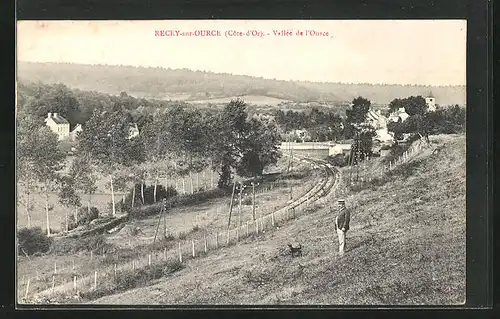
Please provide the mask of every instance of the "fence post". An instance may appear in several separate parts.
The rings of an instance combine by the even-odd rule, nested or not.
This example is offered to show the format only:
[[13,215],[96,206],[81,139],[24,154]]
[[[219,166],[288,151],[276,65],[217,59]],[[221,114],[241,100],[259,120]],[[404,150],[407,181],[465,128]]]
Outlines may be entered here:
[[27,283],[26,287],[24,299],[27,299],[28,293],[29,291],[30,279],[29,277]]
[[75,274],[73,277],[74,281],[73,279],[73,284],[74,290],[77,290],[77,277]]
[[247,220],[246,225],[246,237],[250,236],[249,235],[249,223]]
[[205,233],[204,240],[204,250],[206,254],[208,249],[207,237]]
[[239,230],[237,227],[236,232],[236,241],[239,242]]
[[215,237],[216,243],[215,246],[217,250],[218,248],[219,243],[218,240],[218,232],[216,232]]
[[95,271],[94,274],[94,289],[97,289],[97,271]]
[[76,270],[75,269],[75,266],[74,257],[72,260],[72,271]]
[[55,284],[55,277],[53,274],[52,279],[52,294],[54,292]]
[[94,259],[93,258],[93,252],[91,249],[90,254],[90,260]]
[[256,233],[258,236],[259,230],[258,223],[258,219],[255,220]]
[[151,254],[149,254],[148,257],[148,266],[151,266]]
[[167,249],[168,248],[164,247],[164,252],[163,253],[164,259],[166,262],[167,258]]
[[115,262],[114,267],[114,278],[116,281],[117,277],[117,265]]
[[227,235],[227,245],[229,245],[230,241],[230,231],[228,228]]
[[54,274],[57,274],[57,265],[55,260],[54,263]]
[[192,255],[194,259],[195,257],[195,247],[194,240],[192,240]]
[[182,256],[181,245],[182,244],[178,243],[179,260],[182,264]]
[[275,225],[275,217],[274,210],[271,215],[272,219],[271,221],[272,223],[273,228]]

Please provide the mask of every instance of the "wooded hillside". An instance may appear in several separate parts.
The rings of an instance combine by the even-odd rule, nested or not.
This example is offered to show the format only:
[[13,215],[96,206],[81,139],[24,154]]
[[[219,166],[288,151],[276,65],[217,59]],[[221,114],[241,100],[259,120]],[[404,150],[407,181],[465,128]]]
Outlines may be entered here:
[[465,86],[444,86],[438,87],[424,86],[334,83],[323,83],[296,81],[284,81],[247,76],[197,71],[186,69],[178,69],[124,66],[89,65],[66,63],[44,63],[18,62],[18,80],[22,81],[50,83],[63,83],[72,88],[118,94],[124,91],[133,96],[150,98],[180,100],[202,100],[245,95],[258,95],[293,101],[327,101],[339,103],[349,101],[358,96],[362,96],[370,100],[375,104],[387,104],[395,98],[420,95],[425,96],[431,92],[436,98],[437,103],[442,105],[465,104]]

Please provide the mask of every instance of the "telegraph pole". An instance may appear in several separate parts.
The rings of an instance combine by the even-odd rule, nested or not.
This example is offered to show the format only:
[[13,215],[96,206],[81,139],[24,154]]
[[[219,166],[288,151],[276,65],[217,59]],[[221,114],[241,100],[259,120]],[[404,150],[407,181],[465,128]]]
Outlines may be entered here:
[[232,211],[233,205],[234,195],[236,186],[236,182],[233,182],[233,187],[231,199],[229,212],[228,225],[228,232],[229,230],[230,224]]
[[242,197],[243,185],[241,181],[239,184],[239,197],[238,214],[238,227],[241,227],[241,211]]
[[255,207],[256,209],[255,202],[255,182],[252,182],[252,190],[253,200],[252,204],[253,204],[252,211],[252,215],[254,222],[255,220]]

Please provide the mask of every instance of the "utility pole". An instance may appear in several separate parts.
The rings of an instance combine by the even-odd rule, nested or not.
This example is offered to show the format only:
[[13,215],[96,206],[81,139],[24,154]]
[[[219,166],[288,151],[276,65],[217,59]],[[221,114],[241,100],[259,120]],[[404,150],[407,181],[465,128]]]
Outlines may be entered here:
[[357,153],[356,170],[356,182],[358,182],[359,178],[359,173],[360,155],[360,150],[361,152],[360,146],[360,142],[359,131],[357,134],[357,150],[356,155]]
[[233,188],[231,198],[230,206],[229,210],[228,227],[228,232],[229,230],[230,224],[232,211],[233,205],[234,195],[236,186],[236,182],[233,182]]
[[153,243],[155,243],[157,236],[161,220],[162,217],[166,207],[166,203],[165,198],[163,204],[164,205],[162,205],[156,229]]
[[253,205],[252,210],[252,215],[254,222],[255,220],[255,208],[256,210],[255,201],[255,182],[252,182],[252,192],[253,198],[252,207]]
[[239,197],[238,214],[238,227],[241,227],[241,214],[242,210],[241,207],[242,201],[242,197],[243,185],[241,181],[239,184]]

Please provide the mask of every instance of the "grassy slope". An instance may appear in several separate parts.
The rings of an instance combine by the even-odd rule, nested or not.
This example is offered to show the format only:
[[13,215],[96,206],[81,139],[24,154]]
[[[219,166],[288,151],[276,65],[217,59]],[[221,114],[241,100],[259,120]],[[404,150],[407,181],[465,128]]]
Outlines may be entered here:
[[[307,216],[300,217],[296,222],[283,225],[279,230],[262,235],[259,240],[216,252],[204,258],[187,262],[187,267],[167,279],[162,279],[149,286],[102,298],[95,302],[103,304],[367,304],[457,304],[465,301],[465,136],[434,137],[432,146],[444,145],[444,149],[435,155],[428,149],[412,159],[403,175],[388,177],[385,184],[350,193],[346,197],[348,204],[354,209],[351,229],[347,237],[347,253],[340,259],[335,252],[337,246],[333,226],[333,216],[327,207]],[[303,244],[303,258],[290,258],[284,246],[291,241],[297,241]]]

